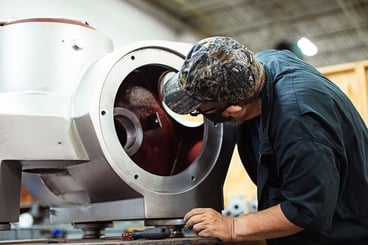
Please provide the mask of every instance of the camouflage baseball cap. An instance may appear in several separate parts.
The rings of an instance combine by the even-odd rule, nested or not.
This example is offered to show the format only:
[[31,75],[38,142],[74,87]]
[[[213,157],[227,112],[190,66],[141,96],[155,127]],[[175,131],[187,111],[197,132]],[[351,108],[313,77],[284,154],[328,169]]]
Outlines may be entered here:
[[253,54],[245,46],[231,38],[218,36],[204,39],[193,46],[187,55],[180,71],[165,82],[162,91],[165,104],[173,111],[180,114],[187,114],[195,110],[200,106],[202,102],[226,102],[230,104],[235,104],[257,98],[261,89],[261,85],[259,79],[255,79],[252,68],[253,58]]

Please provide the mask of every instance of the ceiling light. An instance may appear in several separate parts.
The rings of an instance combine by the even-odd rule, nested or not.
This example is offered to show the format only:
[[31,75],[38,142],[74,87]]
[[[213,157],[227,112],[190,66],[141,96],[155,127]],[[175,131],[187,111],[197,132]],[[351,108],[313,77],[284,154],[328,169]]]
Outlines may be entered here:
[[305,37],[303,37],[299,39],[297,43],[298,46],[301,50],[304,55],[309,56],[313,56],[317,54],[318,50],[317,46],[313,43],[307,38]]

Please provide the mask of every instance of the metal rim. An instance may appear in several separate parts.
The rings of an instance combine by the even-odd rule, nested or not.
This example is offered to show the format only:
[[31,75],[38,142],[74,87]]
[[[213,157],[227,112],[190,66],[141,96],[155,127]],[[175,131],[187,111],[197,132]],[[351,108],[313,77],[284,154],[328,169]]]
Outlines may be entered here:
[[141,193],[149,192],[166,193],[180,193],[193,188],[202,182],[205,177],[212,169],[216,161],[222,146],[222,139],[223,129],[222,125],[214,125],[205,121],[203,129],[205,136],[203,140],[204,143],[199,157],[186,169],[181,173],[171,176],[158,176],[146,171],[135,164],[125,152],[121,151],[121,147],[118,141],[116,133],[111,130],[114,126],[112,114],[114,105],[114,100],[119,87],[126,77],[138,67],[149,65],[159,64],[167,66],[171,70],[178,70],[182,64],[183,58],[173,52],[169,52],[158,48],[146,47],[132,51],[119,59],[107,76],[100,94],[100,101],[98,114],[101,132],[99,140],[105,156],[109,164],[118,176],[132,187]]

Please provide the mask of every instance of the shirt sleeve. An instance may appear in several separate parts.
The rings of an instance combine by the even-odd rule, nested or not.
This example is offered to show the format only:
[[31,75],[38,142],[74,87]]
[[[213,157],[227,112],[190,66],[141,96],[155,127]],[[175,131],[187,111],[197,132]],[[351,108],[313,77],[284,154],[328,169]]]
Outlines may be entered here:
[[336,209],[339,190],[339,172],[334,153],[331,147],[325,143],[312,140],[300,139],[293,143],[285,146],[283,154],[280,154],[279,164],[279,170],[283,180],[280,190],[286,200],[281,203],[281,208],[284,214],[292,223],[309,230],[316,230],[325,229],[331,226],[334,213]]

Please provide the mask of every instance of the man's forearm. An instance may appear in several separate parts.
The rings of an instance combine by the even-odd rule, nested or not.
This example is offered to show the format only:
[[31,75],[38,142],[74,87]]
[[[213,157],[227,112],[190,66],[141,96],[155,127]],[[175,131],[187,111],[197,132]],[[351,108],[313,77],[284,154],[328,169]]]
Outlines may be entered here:
[[303,228],[299,227],[292,223],[286,218],[281,209],[280,204],[275,206],[259,212],[252,213],[235,218],[234,223],[234,233],[232,238],[236,241],[245,240],[261,240],[279,237],[288,236],[299,232],[303,230]]

